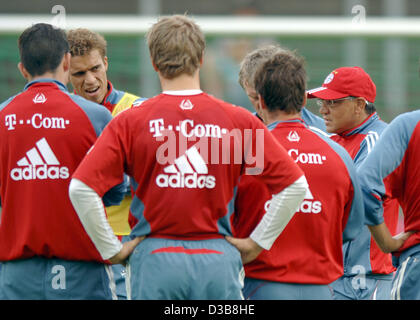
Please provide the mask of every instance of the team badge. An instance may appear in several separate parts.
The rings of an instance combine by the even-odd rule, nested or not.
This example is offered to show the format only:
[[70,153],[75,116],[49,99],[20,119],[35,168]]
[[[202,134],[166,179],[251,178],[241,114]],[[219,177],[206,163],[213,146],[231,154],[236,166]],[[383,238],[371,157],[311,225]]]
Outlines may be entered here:
[[324,81],[324,84],[328,84],[331,83],[334,77],[334,73],[330,73],[326,78]]
[[179,106],[181,109],[186,110],[191,110],[194,106],[189,99],[186,99],[182,100]]
[[33,102],[36,104],[41,103],[45,103],[47,100],[44,94],[42,93],[37,93],[35,97],[33,98]]
[[296,131],[290,131],[287,137],[287,139],[291,142],[298,142],[300,141],[300,137],[297,133]]

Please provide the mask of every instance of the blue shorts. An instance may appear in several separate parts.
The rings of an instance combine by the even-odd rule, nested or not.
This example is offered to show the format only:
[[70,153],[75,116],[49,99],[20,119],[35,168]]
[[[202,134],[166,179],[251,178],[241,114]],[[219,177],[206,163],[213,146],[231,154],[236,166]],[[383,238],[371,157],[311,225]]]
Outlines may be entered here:
[[[0,287],[0,300],[4,300],[5,299],[3,295],[1,285]],[[0,261],[0,280],[1,278],[1,274],[2,264]]]
[[243,285],[243,268],[239,251],[224,239],[217,239],[198,241],[189,241],[153,238],[145,238],[135,249],[131,255],[126,267],[127,275],[127,294],[128,298],[139,300],[149,299],[156,300],[239,300],[243,299],[241,290]]
[[256,279],[245,277],[243,293],[246,300],[333,300],[332,289],[327,285],[304,284],[294,283],[286,283]]
[[391,296],[391,300],[420,300],[420,250],[420,246],[418,245],[410,249],[409,249],[402,253],[399,259],[399,265],[392,283]]
[[[123,265],[119,264],[114,264],[113,266],[112,264],[112,269],[114,280],[115,281],[117,298],[119,300],[127,300],[126,279],[126,269]],[[122,242],[123,243],[132,240],[127,236],[123,236],[121,240]]]
[[125,300],[127,299],[126,286],[126,270],[124,266],[120,264],[116,264],[111,266],[116,287],[116,293],[118,300]]
[[349,276],[343,276],[330,284],[334,291],[334,300],[390,300],[392,281],[392,275],[379,278],[372,276],[362,276],[358,275],[353,277]]
[[61,300],[65,299],[84,300],[116,299],[115,286],[112,273],[110,266],[94,262],[70,261],[59,259],[48,259],[40,257],[3,262],[0,277],[0,290],[4,299],[21,300]]

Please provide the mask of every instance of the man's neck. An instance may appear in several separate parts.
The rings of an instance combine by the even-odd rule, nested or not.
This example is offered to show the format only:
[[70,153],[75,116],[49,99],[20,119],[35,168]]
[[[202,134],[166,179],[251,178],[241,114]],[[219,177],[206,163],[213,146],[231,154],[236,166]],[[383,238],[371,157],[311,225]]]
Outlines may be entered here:
[[65,85],[67,84],[68,80],[67,76],[61,73],[57,73],[47,72],[43,74],[27,78],[28,82],[32,82],[33,81],[43,79],[47,79],[47,78],[56,80],[64,84]]
[[159,74],[160,81],[161,83],[162,91],[170,91],[191,90],[196,89],[200,90],[200,84],[198,72],[195,73],[195,74],[191,76],[186,74],[183,74],[177,77],[172,79],[168,79],[163,77]]
[[298,118],[301,118],[301,114],[299,113],[295,113],[289,114],[279,110],[275,112],[264,112],[263,119],[265,124],[268,125],[278,121],[285,121]]
[[372,114],[368,114],[364,112],[358,117],[357,117],[350,128],[337,132],[336,133],[341,135],[342,134],[346,134],[351,131],[352,131],[356,128],[357,128],[365,122]]
[[364,112],[363,112],[359,119],[358,123],[354,126],[357,127],[359,126],[368,119],[371,115],[372,114],[368,114]]

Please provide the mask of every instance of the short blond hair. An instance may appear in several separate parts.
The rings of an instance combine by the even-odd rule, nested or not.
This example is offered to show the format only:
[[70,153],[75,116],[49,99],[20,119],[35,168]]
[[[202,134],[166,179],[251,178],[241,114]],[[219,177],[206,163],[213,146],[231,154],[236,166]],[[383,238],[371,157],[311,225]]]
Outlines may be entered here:
[[283,50],[282,46],[276,45],[268,45],[263,47],[255,49],[255,50],[247,54],[242,61],[240,65],[239,77],[238,82],[244,90],[246,85],[250,86],[251,88],[255,88],[254,81],[254,77],[256,72],[262,63],[266,60],[270,58],[276,53]]
[[153,62],[163,77],[168,79],[172,79],[182,74],[193,75],[196,70],[200,67],[205,47],[205,38],[203,33],[197,24],[191,19],[184,15],[174,15],[169,17],[162,17],[151,27],[146,36],[150,54]]
[[67,39],[69,43],[70,48],[70,52],[72,56],[83,56],[88,53],[95,49],[99,50],[98,51],[103,59],[106,55],[107,51],[107,43],[103,36],[98,33],[92,31],[84,28],[80,28],[76,29],[70,30],[67,33]]

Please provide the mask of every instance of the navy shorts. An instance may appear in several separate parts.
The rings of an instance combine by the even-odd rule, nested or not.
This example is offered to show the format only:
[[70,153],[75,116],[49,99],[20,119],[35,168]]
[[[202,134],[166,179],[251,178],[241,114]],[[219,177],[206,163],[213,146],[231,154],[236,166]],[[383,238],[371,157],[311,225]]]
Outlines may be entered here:
[[48,259],[40,257],[3,262],[0,277],[0,291],[4,299],[21,300],[61,300],[65,299],[82,300],[91,300],[116,299],[115,284],[112,273],[111,266],[94,262],[70,261],[59,259]]
[[243,300],[242,292],[243,282],[243,268],[239,251],[224,239],[217,239],[197,241],[189,241],[154,238],[146,238],[134,250],[126,267],[127,296],[132,299],[139,300],[149,299],[156,300],[208,300]]

